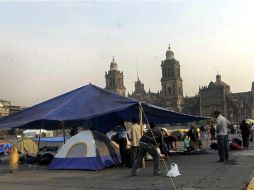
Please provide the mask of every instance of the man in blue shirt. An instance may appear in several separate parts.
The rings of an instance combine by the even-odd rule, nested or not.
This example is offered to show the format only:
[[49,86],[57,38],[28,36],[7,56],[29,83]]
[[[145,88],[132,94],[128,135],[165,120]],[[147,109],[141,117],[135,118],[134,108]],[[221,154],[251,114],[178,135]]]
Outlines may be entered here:
[[124,121],[121,121],[120,124],[117,129],[117,136],[119,144],[120,153],[122,162],[121,165],[124,165],[126,162],[125,158],[126,154],[127,142],[127,132],[126,127]]

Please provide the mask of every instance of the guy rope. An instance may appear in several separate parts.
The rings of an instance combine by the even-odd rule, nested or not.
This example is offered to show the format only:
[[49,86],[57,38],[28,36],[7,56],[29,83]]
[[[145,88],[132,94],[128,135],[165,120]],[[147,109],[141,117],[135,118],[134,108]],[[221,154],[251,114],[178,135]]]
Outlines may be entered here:
[[[144,117],[147,123],[147,125],[151,132],[154,140],[155,142],[157,147],[159,147],[157,142],[156,141],[155,136],[151,128],[148,120],[146,116],[143,108],[140,102],[140,112],[144,114]],[[169,176],[169,181],[174,190],[178,190],[177,189],[173,180],[171,176]],[[169,170],[166,163],[165,159],[163,157],[161,158],[168,173]],[[139,115],[141,115],[140,117],[142,118],[142,114]]]

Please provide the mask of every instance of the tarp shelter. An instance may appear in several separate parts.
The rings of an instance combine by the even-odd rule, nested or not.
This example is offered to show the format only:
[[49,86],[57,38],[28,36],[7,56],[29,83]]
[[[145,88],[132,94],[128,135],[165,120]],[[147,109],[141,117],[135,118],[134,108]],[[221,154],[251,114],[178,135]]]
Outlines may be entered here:
[[80,126],[86,129],[95,129],[105,134],[107,132],[111,130],[123,120],[127,121],[131,121],[133,117],[139,119],[139,112],[141,105],[149,122],[161,124],[169,123],[168,124],[188,122],[203,120],[208,118],[183,114],[171,111],[155,106],[149,104],[141,103],[133,99],[121,96],[91,84],[89,84],[39,104],[4,118],[0,118],[0,129],[17,127],[31,129],[61,129],[60,123],[63,122],[65,127]]
[[115,144],[104,135],[96,131],[87,130],[79,133],[71,138],[62,146],[49,165],[49,169],[78,169],[97,170],[116,165],[120,164],[121,160],[119,150]]

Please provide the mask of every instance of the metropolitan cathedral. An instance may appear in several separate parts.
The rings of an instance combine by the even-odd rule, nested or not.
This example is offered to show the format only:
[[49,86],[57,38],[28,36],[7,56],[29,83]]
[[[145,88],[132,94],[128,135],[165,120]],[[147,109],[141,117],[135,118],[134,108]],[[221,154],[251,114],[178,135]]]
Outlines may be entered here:
[[[254,118],[254,81],[252,84],[251,90],[247,92],[233,93],[230,90],[230,86],[221,80],[221,75],[216,75],[216,82],[211,82],[206,86],[200,87],[197,95],[190,97],[183,97],[183,82],[181,76],[180,63],[175,58],[174,53],[169,46],[164,60],[161,61],[161,90],[157,92],[146,91],[143,84],[139,78],[135,82],[135,91],[127,95],[128,97],[159,106],[175,111],[194,115],[209,116],[216,110],[220,111],[227,118],[232,122],[238,123],[243,119],[250,118]],[[125,96],[126,94],[126,89],[124,86],[124,79],[123,72],[120,72],[114,58],[113,59],[110,65],[110,70],[105,73],[106,83],[105,89],[112,91],[120,95]]]

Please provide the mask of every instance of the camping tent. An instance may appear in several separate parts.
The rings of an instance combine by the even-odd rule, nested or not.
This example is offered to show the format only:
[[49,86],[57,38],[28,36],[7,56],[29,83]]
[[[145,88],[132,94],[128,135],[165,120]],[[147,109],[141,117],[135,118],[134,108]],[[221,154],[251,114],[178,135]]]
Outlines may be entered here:
[[121,161],[119,150],[115,144],[104,135],[96,131],[87,130],[79,133],[68,140],[61,148],[55,156],[49,166],[49,169],[80,169],[97,170],[119,164]]
[[148,121],[156,123],[179,123],[203,120],[208,118],[183,114],[171,111],[155,106],[149,104],[141,103],[133,99],[121,96],[91,84],[82,87],[59,96],[24,110],[4,118],[0,118],[0,128],[11,128],[15,127],[31,129],[62,129],[61,122],[64,123],[64,127],[80,126],[86,129],[95,129],[103,133],[105,133],[111,130],[123,120],[127,121],[131,121],[133,117],[138,118],[140,108],[142,107]]
[[13,143],[15,147],[17,147],[19,153],[24,154],[22,155],[36,156],[38,151],[38,147],[36,143],[32,140],[28,138],[21,138],[23,139],[19,139]]

